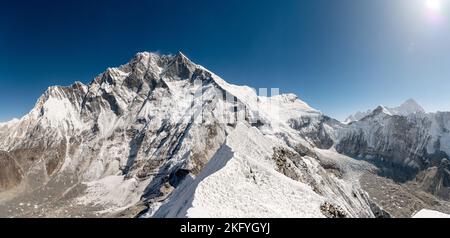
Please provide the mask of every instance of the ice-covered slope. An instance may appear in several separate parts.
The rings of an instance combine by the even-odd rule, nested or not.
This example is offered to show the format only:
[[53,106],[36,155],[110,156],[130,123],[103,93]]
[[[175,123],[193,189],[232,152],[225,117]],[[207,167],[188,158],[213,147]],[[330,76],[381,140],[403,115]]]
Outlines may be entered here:
[[[192,62],[182,53],[171,56],[144,52],[136,55],[128,64],[115,68],[111,68],[97,77],[87,86],[78,82],[68,87],[50,87],[41,97],[32,111],[20,120],[0,126],[0,149],[8,152],[16,160],[24,176],[20,186],[27,189],[18,191],[14,198],[0,203],[0,216],[135,216],[147,207],[146,215],[185,216],[231,216],[232,214],[215,208],[222,199],[206,196],[213,191],[223,195],[223,202],[235,212],[234,216],[320,216],[335,217],[350,216],[373,217],[371,203],[356,181],[341,170],[337,160],[324,168],[316,149],[327,151],[331,148],[340,124],[308,106],[294,95],[259,96],[249,87],[232,85],[206,69]],[[23,209],[20,204],[29,204],[34,209]],[[185,204],[185,199],[192,199],[191,207]],[[261,197],[253,192],[268,192]],[[253,205],[255,213],[247,213]],[[179,213],[178,209],[185,210],[186,214]]]
[[417,213],[412,217],[414,218],[450,218],[450,215],[436,211],[425,209],[423,209]]

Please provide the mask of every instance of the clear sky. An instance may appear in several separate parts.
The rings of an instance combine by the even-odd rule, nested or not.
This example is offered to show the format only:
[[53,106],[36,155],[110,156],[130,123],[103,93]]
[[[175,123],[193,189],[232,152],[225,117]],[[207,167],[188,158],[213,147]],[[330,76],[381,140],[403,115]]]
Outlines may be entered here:
[[355,111],[373,108],[380,104],[394,106],[409,98],[414,98],[429,111],[450,110],[450,0],[285,0],[281,1],[245,0],[212,1],[208,0],[163,1],[141,0],[83,0],[71,1],[49,0],[18,0],[0,2],[0,121],[22,116],[28,112],[47,87],[53,85],[68,85],[75,81],[90,82],[92,78],[107,68],[125,63],[138,51],[158,51],[164,53],[174,53],[182,51],[195,62],[205,66],[231,83],[247,85],[254,87],[280,88],[281,92],[292,92],[314,107],[335,118],[342,119]]

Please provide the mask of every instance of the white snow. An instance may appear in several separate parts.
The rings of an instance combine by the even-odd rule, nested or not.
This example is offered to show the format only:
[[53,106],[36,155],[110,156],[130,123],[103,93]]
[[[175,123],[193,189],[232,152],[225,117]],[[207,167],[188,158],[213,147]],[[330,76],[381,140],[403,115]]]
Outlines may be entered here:
[[414,215],[413,214],[413,218],[450,218],[450,215],[448,214],[442,213],[437,211],[425,209],[422,209]]
[[390,108],[389,109],[390,113],[396,115],[403,115],[405,116],[416,113],[425,113],[425,111],[415,100],[411,99],[409,99],[399,106],[398,107]]

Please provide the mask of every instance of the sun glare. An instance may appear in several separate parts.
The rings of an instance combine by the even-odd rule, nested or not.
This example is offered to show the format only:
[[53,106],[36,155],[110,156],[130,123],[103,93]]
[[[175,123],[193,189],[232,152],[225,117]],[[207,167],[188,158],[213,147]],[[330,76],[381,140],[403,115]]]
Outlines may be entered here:
[[427,8],[432,11],[440,11],[442,7],[442,1],[440,0],[424,0],[426,1],[425,3]]

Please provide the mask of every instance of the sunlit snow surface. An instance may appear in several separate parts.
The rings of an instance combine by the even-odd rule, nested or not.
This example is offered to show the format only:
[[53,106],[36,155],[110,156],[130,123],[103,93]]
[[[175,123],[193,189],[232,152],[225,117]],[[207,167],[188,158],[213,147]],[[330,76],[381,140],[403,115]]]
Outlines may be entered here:
[[227,138],[227,142],[211,160],[204,170],[194,181],[185,181],[185,186],[177,189],[178,194],[173,194],[173,200],[162,207],[156,216],[195,217],[323,217],[319,209],[324,198],[315,193],[309,186],[293,180],[275,171],[275,162],[269,158],[273,153],[272,149],[277,143],[264,137],[258,130],[239,124],[232,134]]
[[423,209],[414,215],[413,218],[450,218],[450,215],[448,214],[447,214],[432,210]]

